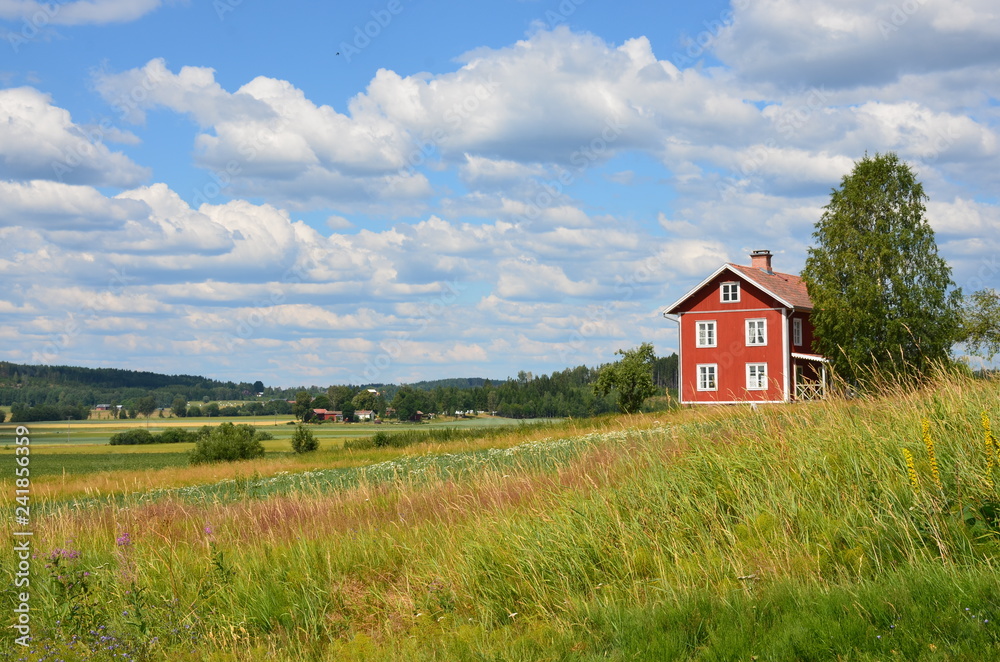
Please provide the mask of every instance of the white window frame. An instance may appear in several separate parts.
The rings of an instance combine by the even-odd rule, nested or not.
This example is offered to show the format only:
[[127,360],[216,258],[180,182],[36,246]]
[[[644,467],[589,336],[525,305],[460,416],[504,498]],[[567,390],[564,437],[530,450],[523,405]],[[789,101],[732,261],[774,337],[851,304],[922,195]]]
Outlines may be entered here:
[[[718,364],[696,364],[697,383],[696,386],[698,391],[705,392],[718,391]],[[711,386],[708,385],[707,380],[708,374],[711,374],[712,382]]]
[[[738,281],[728,281],[721,283],[720,289],[720,301],[723,303],[735,303],[740,302],[741,291],[740,282]],[[727,286],[732,286],[733,290],[728,293],[729,294],[735,293],[735,297],[727,299]]]
[[[766,390],[768,385],[767,368],[767,363],[746,363],[746,386],[747,390]],[[752,376],[752,372],[757,374]]]
[[[696,347],[700,348],[707,347],[717,347],[718,339],[718,328],[716,320],[699,320],[695,322],[695,331]],[[702,334],[701,329],[702,325],[706,325],[707,330],[710,328],[711,342],[702,344]]]
[[[746,345],[755,347],[767,345],[767,322],[766,318],[755,318],[745,320],[745,333]],[[756,332],[752,334],[751,329],[756,327],[758,322],[762,324],[762,339],[760,342],[756,342],[757,336]]]
[[793,318],[793,344],[800,347],[803,343],[803,324],[801,318]]

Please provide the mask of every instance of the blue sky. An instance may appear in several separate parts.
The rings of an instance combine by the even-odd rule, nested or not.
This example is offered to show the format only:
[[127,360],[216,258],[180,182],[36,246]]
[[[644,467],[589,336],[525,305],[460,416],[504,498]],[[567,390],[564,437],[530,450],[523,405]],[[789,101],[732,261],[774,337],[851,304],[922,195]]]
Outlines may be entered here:
[[614,350],[652,341],[660,355],[675,350],[677,329],[658,312],[724,261],[746,262],[750,249],[771,248],[777,270],[798,272],[829,192],[865,153],[894,150],[916,170],[929,195],[928,214],[956,282],[967,291],[1000,285],[997,133],[1000,42],[999,11],[987,0],[914,0],[908,3],[800,0],[735,0],[730,3],[554,1],[287,3],[96,0],[51,3],[0,0],[0,315],[0,358],[19,362],[121,367],[286,385],[409,381],[457,376],[503,378],[523,369],[538,373],[613,360]]

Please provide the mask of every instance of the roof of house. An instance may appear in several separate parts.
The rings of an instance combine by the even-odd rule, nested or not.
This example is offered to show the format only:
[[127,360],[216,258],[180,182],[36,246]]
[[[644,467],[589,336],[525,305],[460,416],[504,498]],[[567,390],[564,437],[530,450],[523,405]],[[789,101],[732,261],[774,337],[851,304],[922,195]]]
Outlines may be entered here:
[[728,266],[734,269],[769,293],[797,308],[812,309],[813,305],[805,283],[800,276],[777,272],[766,272],[757,268],[729,263]]
[[664,315],[675,314],[677,309],[688,299],[717,277],[722,272],[727,270],[738,276],[742,277],[788,307],[812,311],[813,305],[804,282],[799,276],[777,272],[766,272],[758,268],[730,263],[725,263],[710,275],[672,304],[663,310]]

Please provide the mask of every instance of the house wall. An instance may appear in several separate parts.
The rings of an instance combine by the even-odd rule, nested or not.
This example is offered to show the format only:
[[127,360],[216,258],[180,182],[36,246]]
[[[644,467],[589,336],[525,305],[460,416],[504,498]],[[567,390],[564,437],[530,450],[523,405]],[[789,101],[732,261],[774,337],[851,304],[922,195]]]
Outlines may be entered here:
[[[687,402],[784,401],[785,360],[784,335],[786,321],[779,303],[750,283],[741,280],[740,301],[723,303],[721,299],[721,283],[739,280],[732,272],[723,272],[690,297],[681,316],[681,401]],[[746,345],[746,319],[766,319],[767,340],[764,346]],[[764,363],[767,367],[768,387],[760,390],[747,390],[747,363]],[[717,390],[713,391],[698,391],[698,367],[701,363],[716,365]],[[701,321],[716,321],[716,347],[697,347],[697,323]],[[809,351],[805,346],[808,323],[804,323],[803,351]],[[791,320],[787,322],[788,342],[791,342]]]
[[[811,321],[809,312],[798,311],[791,314],[789,318],[789,335],[790,351],[800,353],[812,354],[817,352],[813,347],[813,343],[815,338],[815,332]],[[801,346],[792,345],[793,335],[793,324],[792,319],[798,318],[803,320],[803,342]]]

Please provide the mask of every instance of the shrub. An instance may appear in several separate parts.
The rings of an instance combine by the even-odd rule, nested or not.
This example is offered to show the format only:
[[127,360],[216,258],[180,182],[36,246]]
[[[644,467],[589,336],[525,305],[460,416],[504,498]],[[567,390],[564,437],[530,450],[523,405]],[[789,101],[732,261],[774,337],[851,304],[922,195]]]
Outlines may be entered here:
[[319,443],[314,434],[309,430],[300,424],[297,428],[291,439],[292,450],[296,453],[303,453],[315,451],[319,448]]
[[190,458],[191,464],[196,464],[225,461],[234,461],[258,458],[264,456],[265,450],[253,426],[247,425],[235,425],[227,422],[213,429],[206,435],[200,435],[195,448],[191,453]]
[[187,443],[194,442],[198,439],[196,434],[186,430],[177,428],[174,428],[165,430],[157,436],[156,441],[159,443]]
[[154,437],[147,429],[137,428],[113,434],[110,438],[109,445],[130,445],[151,444],[156,442]]

